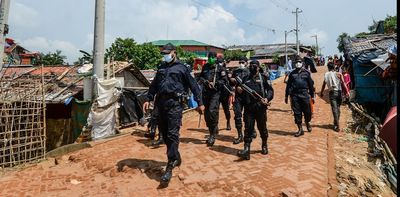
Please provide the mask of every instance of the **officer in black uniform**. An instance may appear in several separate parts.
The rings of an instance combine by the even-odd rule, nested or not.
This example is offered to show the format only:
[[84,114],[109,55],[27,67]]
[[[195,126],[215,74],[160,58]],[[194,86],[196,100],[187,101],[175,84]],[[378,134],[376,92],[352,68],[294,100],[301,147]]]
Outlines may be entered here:
[[167,149],[168,163],[165,172],[161,178],[161,184],[168,184],[172,176],[172,172],[173,168],[181,165],[181,157],[178,150],[179,144],[179,131],[181,124],[183,108],[182,102],[184,93],[190,88],[191,92],[194,94],[194,98],[199,106],[197,109],[199,113],[203,113],[204,109],[203,103],[201,97],[201,93],[198,85],[194,79],[190,74],[190,70],[183,64],[179,61],[176,55],[176,47],[169,43],[163,46],[162,54],[164,55],[163,59],[164,61],[159,67],[155,77],[151,84],[144,104],[143,105],[143,110],[146,111],[149,106],[149,101],[153,100],[155,95],[158,95],[154,105],[158,108],[159,115],[158,118],[158,127],[163,136]]
[[[247,77],[250,73],[247,67],[247,61],[248,61],[246,57],[242,57],[239,61],[239,67],[234,70],[233,69],[232,78],[231,77],[230,80],[231,85],[235,87],[235,95],[233,105],[234,114],[235,126],[237,130],[238,136],[239,137],[234,139],[233,144],[238,144],[243,141],[242,124],[242,119],[243,107],[240,95],[237,90],[238,90],[238,85],[235,79],[235,77],[240,77],[238,78],[243,79]],[[256,133],[254,131],[253,137],[255,138],[256,137]]]
[[249,67],[250,75],[243,80],[243,84],[248,87],[259,95],[259,97],[254,94],[243,90],[240,86],[237,91],[241,92],[242,102],[244,106],[244,122],[245,126],[244,149],[238,152],[238,156],[249,161],[250,157],[250,145],[252,141],[252,135],[254,132],[255,122],[257,122],[257,127],[259,131],[262,141],[261,154],[268,154],[267,140],[268,136],[268,132],[266,123],[267,119],[267,107],[272,99],[274,95],[274,91],[272,87],[268,82],[268,78],[264,74],[259,62],[256,60],[252,60]]
[[311,118],[312,117],[310,101],[314,102],[314,98],[309,96],[314,94],[314,82],[311,77],[311,73],[303,67],[303,61],[298,55],[295,60],[295,69],[289,74],[289,78],[287,84],[285,94],[285,103],[288,104],[288,96],[290,96],[291,101],[291,105],[294,115],[296,125],[297,123],[298,131],[293,136],[298,137],[305,134],[302,127],[302,115],[303,113],[308,132],[311,132],[312,128],[310,124]]
[[207,146],[212,146],[215,142],[215,138],[218,133],[219,106],[219,101],[221,92],[223,88],[223,84],[227,84],[227,73],[224,67],[216,63],[216,52],[209,52],[208,57],[208,61],[203,67],[199,77],[199,82],[203,87],[202,92],[203,100],[205,107],[205,120],[210,134],[207,140]]
[[[221,91],[220,100],[219,98],[221,105],[222,105],[226,120],[227,120],[227,123],[226,130],[231,130],[231,127],[230,122],[231,116],[229,108],[229,100],[232,95],[233,91],[233,89],[229,82],[230,81],[225,81],[223,88]],[[227,76],[229,76],[229,72],[227,68],[226,69],[226,64],[223,59],[224,58],[218,57],[216,63],[223,67],[226,71],[227,72]]]

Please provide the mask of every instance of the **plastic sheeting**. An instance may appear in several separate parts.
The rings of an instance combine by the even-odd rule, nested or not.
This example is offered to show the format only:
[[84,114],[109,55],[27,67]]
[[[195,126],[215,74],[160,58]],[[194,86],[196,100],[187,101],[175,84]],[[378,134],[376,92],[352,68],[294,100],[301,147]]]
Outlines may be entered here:
[[121,92],[116,89],[118,81],[114,78],[107,80],[98,80],[97,83],[98,96],[94,103],[88,116],[88,125],[91,126],[91,135],[93,140],[99,139],[110,136],[115,134],[115,130],[117,115],[117,109],[119,106],[117,101]]
[[88,115],[90,111],[91,102],[89,101],[80,101],[76,99],[73,99],[72,101],[71,118],[72,120],[73,140],[71,143],[77,139],[81,133],[82,132],[82,128],[87,124],[87,121]]
[[120,103],[119,118],[121,125],[123,125],[135,122],[139,122],[140,118],[144,117],[143,116],[143,111],[141,106],[142,106],[144,101],[144,97],[147,93],[147,90],[137,91],[129,90],[124,89],[120,98]]
[[116,79],[114,78],[106,80],[98,81],[97,86],[97,90],[98,94],[97,101],[99,107],[103,107],[108,105],[117,101],[121,92],[115,87],[120,87],[119,81]]
[[114,103],[104,108],[98,108],[93,105],[88,117],[88,125],[92,125],[91,134],[93,140],[104,138],[115,134],[116,111],[118,103],[114,101]]

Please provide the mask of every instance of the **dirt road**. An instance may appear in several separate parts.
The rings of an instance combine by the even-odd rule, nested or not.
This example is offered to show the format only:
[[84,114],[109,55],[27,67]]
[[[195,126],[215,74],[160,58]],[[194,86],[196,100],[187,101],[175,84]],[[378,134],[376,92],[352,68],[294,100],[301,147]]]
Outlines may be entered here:
[[[220,133],[214,146],[209,149],[205,143],[205,137],[208,133],[203,121],[199,130],[197,126],[198,116],[194,116],[185,120],[181,129],[181,138],[180,149],[183,161],[182,166],[174,170],[174,175],[168,188],[159,189],[159,179],[166,164],[165,146],[154,148],[149,146],[149,141],[143,137],[144,131],[138,129],[134,131],[134,135],[126,135],[107,140],[95,142],[92,148],[87,148],[59,158],[56,166],[53,159],[26,168],[3,173],[0,178],[0,196],[279,196],[283,194],[305,196],[327,196],[331,185],[336,184],[332,145],[335,137],[328,137],[338,135],[330,127],[333,121],[330,104],[317,96],[315,107],[315,113],[312,121],[313,131],[298,138],[292,137],[296,129],[290,107],[284,103],[284,92],[286,85],[281,77],[273,82],[275,97],[268,112],[269,146],[269,154],[265,156],[260,153],[261,141],[259,137],[252,142],[251,161],[240,161],[236,155],[236,151],[243,148],[243,144],[233,145],[232,141],[236,135],[236,130],[229,131],[223,130],[226,123],[221,109],[220,116]],[[325,68],[319,67],[318,72],[313,74],[316,89],[318,93],[322,83],[322,78]],[[342,128],[350,112],[343,105],[341,122]],[[121,173],[117,171],[117,164],[123,165]],[[132,129],[124,132],[132,132]]]

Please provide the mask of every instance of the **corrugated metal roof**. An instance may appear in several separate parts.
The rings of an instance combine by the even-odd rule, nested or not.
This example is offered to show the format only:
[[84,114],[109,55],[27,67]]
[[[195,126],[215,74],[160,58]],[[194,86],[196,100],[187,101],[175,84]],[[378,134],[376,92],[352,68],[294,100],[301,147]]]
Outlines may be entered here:
[[[248,51],[252,51],[261,49],[274,48],[278,48],[285,47],[285,44],[283,43],[279,43],[277,44],[272,44],[254,45],[235,45],[227,47],[227,50],[237,50]],[[287,43],[287,47],[290,48],[295,47],[297,46],[293,43]]]
[[158,46],[162,46],[169,43],[173,44],[175,46],[209,46],[208,44],[193,40],[159,40],[155,41],[150,42],[154,45]]
[[205,47],[209,46],[217,48],[223,49],[225,48],[213,45],[208,44],[194,40],[155,40],[157,41],[152,41],[151,43],[156,46],[163,46],[169,43],[173,44],[175,46],[205,46]]
[[17,78],[22,75],[30,72],[36,69],[36,67],[4,67],[0,72],[0,78],[7,79],[13,79]]
[[376,50],[380,49],[383,50],[387,50],[389,46],[393,45],[397,45],[397,34],[388,35],[382,34],[371,34],[373,35],[369,35],[364,38],[356,38],[354,37],[347,39],[344,40],[345,44],[344,49],[345,47],[345,53],[355,56],[365,51]]
[[[67,98],[75,95],[83,90],[83,78],[77,71],[80,66],[70,66],[61,65],[57,66],[47,66],[43,67],[44,78],[46,86],[46,94],[45,98],[47,102],[62,103]],[[34,67],[4,67],[0,73],[0,78],[4,74],[4,80],[6,77],[14,79],[19,76],[22,79],[26,79],[37,78],[41,76],[41,67],[38,66]],[[114,71],[118,73],[124,70],[127,70],[135,75],[144,85],[148,86],[150,85],[149,81],[145,78],[138,68],[132,64],[127,62],[114,62]],[[104,67],[108,67],[107,63]]]

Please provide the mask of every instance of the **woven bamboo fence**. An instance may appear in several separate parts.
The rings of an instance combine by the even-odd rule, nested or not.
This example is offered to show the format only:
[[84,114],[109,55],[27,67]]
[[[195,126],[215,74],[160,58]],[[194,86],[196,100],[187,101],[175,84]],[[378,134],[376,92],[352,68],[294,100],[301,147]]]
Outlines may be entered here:
[[4,168],[8,167],[12,167],[23,164],[28,163],[45,158],[46,145],[45,108],[43,78],[43,73],[41,78],[33,79],[18,79],[6,80],[0,79],[0,167]]

